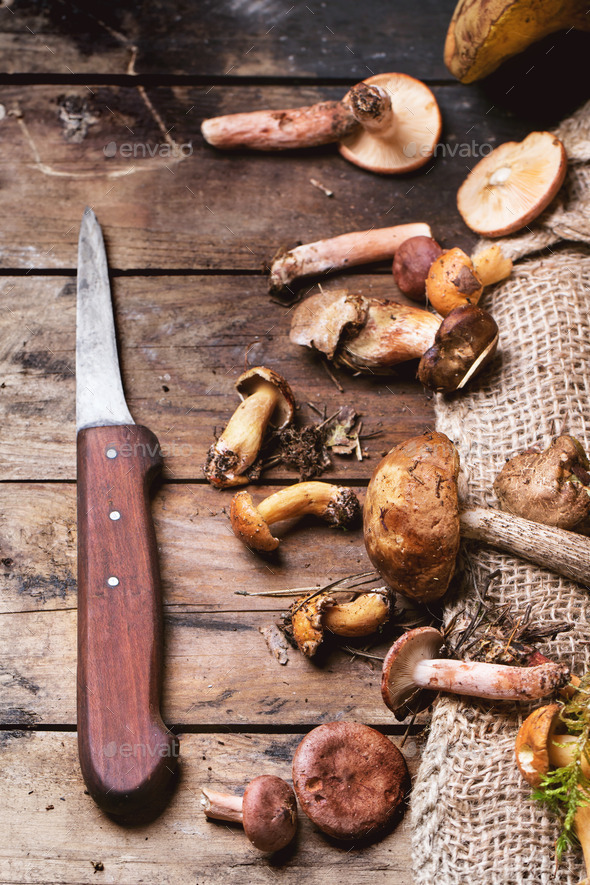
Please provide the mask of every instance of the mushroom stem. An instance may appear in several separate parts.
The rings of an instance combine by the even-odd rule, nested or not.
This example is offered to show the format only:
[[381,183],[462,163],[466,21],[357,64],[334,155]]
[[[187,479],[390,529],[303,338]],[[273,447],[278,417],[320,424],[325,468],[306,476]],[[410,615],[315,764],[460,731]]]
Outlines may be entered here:
[[394,129],[395,119],[392,107],[391,97],[383,87],[361,83],[349,90],[346,100],[349,104],[353,117],[366,130],[379,137],[388,137]]
[[413,670],[413,680],[418,687],[433,690],[440,690],[468,696],[504,700],[524,700],[544,697],[564,684],[564,674],[569,673],[564,666],[551,662],[532,667],[517,667],[480,662],[439,659],[418,661]]
[[403,241],[416,236],[432,237],[429,225],[424,223],[409,223],[378,229],[352,232],[335,237],[299,246],[277,255],[273,260],[270,271],[270,291],[274,294],[281,294],[303,277],[318,276],[342,268],[391,259]]
[[309,514],[325,517],[331,506],[335,506],[335,496],[342,490],[328,483],[316,481],[310,481],[295,484],[275,492],[257,505],[258,514],[269,524]]
[[205,815],[210,818],[243,823],[243,801],[242,797],[224,793],[206,788],[202,788],[202,793],[201,802]]
[[[217,448],[235,452],[239,451],[239,460],[235,470],[236,474],[241,473],[254,462],[259,451],[269,421],[278,401],[279,393],[276,387],[264,381],[259,389],[240,404],[232,416],[225,429],[217,441]],[[240,482],[248,482],[248,477],[239,477]]]
[[489,545],[514,554],[581,584],[590,584],[590,539],[577,533],[538,523],[508,513],[485,508],[477,508],[460,512],[460,529],[463,538],[481,541]]
[[382,593],[368,592],[347,603],[331,605],[324,609],[322,616],[322,623],[325,628],[336,635],[348,637],[366,636],[374,632],[388,620],[389,614],[389,604],[387,598]]
[[256,150],[269,151],[317,146],[341,140],[359,128],[359,124],[348,107],[342,101],[327,101],[315,105],[283,110],[265,110],[227,115],[204,120],[201,129],[204,138],[210,145],[224,149],[236,149],[245,147]]

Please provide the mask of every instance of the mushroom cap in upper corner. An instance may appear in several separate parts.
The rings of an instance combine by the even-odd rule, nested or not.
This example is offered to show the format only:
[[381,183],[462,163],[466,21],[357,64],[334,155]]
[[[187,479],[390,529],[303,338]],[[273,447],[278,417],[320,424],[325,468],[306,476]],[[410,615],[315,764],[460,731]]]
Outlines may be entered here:
[[271,416],[270,423],[278,429],[282,429],[292,421],[295,409],[295,397],[288,382],[278,373],[272,369],[262,366],[256,366],[245,371],[237,380],[235,386],[239,396],[243,400],[254,393],[265,384],[270,384],[280,393],[274,410]]
[[293,759],[293,783],[302,809],[321,830],[336,839],[349,840],[380,837],[385,829],[403,811],[404,799],[409,787],[409,775],[404,756],[391,741],[379,732],[363,724],[352,722],[330,722],[315,728],[306,735],[298,746]]
[[232,499],[230,509],[230,519],[233,532],[246,546],[262,551],[267,552],[274,550],[279,546],[279,540],[273,536],[266,521],[261,516],[253,502],[252,497],[245,491],[237,493]]
[[435,96],[425,84],[409,75],[398,73],[383,73],[371,77],[363,81],[365,85],[382,87],[390,97],[393,113],[393,124],[387,134],[377,134],[362,128],[341,141],[339,147],[340,154],[351,162],[367,170],[384,174],[405,173],[420,167],[431,158],[441,133],[442,119]]
[[297,807],[295,794],[290,786],[282,779],[273,775],[262,775],[253,779],[248,785],[244,793],[242,810],[244,831],[254,846],[263,852],[272,852],[280,850],[290,843],[295,835],[297,827]]
[[437,658],[444,641],[440,631],[432,627],[420,627],[402,634],[390,648],[384,660],[382,671],[381,691],[384,702],[399,720],[404,719],[410,711],[409,705],[418,691],[422,693],[421,701],[417,707],[412,705],[411,712],[415,713],[429,705],[436,693],[431,691],[424,691],[416,687],[413,675],[414,667],[418,662]]
[[541,213],[555,197],[564,180],[567,169],[567,156],[562,142],[550,132],[532,132],[521,142],[508,142],[501,145],[477,163],[459,189],[457,196],[457,207],[467,226],[480,235],[490,237],[502,236],[519,230],[527,225]]

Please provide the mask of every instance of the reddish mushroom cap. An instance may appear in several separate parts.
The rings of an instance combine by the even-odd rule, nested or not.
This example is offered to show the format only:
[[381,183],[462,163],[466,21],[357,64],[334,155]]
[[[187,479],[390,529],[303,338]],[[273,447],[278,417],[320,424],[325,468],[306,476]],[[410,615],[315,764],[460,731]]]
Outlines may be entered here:
[[265,853],[277,851],[289,844],[295,835],[297,826],[297,807],[295,794],[289,785],[279,777],[268,775],[262,775],[253,779],[248,785],[244,793],[242,810],[244,831],[254,846]]
[[404,798],[409,787],[409,775],[403,755],[387,737],[366,725],[350,722],[332,722],[320,726],[309,732],[297,748],[293,761],[293,783],[302,809],[321,830],[336,839],[353,840],[378,837],[403,807]]
[[442,634],[434,627],[423,627],[411,630],[400,636],[387,653],[383,664],[381,690],[384,702],[399,720],[404,719],[410,712],[415,713],[428,706],[436,696],[436,692],[421,689],[414,683],[413,672],[415,664],[423,660],[436,659],[444,641]]

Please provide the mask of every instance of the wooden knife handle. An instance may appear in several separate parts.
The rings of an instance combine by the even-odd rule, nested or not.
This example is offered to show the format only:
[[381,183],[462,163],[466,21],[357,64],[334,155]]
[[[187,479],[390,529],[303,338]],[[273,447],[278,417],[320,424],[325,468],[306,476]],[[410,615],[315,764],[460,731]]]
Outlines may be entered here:
[[91,427],[78,433],[78,665],[77,676],[78,744],[82,773],[90,794],[104,811],[118,816],[145,812],[159,804],[173,775],[178,755],[178,740],[164,726],[160,713],[162,662],[162,609],[156,539],[151,516],[149,488],[162,463],[158,439],[149,429],[138,425]]

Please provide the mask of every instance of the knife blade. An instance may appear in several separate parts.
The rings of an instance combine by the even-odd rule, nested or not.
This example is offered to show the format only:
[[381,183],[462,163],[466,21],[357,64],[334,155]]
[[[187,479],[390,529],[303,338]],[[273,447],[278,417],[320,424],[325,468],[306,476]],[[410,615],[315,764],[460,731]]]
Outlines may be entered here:
[[157,437],[145,427],[135,424],[126,404],[119,366],[106,254],[101,228],[92,210],[86,209],[81,223],[78,254],[76,356],[76,387],[78,547],[78,660],[77,681],[78,745],[81,770],[90,795],[105,812],[122,817],[158,808],[166,793],[178,759],[178,739],[166,729],[160,714],[162,663],[162,605],[156,539],[150,510],[150,484],[163,465]]

